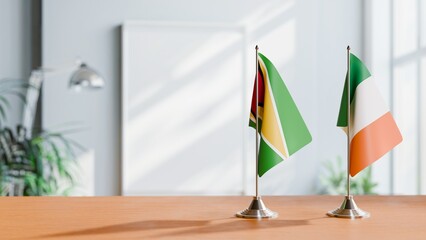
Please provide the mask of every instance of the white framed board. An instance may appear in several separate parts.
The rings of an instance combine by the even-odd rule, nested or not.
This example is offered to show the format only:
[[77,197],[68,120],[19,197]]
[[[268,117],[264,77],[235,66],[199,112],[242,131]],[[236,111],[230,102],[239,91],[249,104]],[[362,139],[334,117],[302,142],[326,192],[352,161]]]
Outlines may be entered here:
[[122,27],[122,117],[122,195],[233,195],[242,194],[244,190],[246,140],[244,134],[248,121],[247,84],[253,81],[248,81],[246,72],[245,33],[244,28],[217,24],[190,23],[136,22],[126,22]]

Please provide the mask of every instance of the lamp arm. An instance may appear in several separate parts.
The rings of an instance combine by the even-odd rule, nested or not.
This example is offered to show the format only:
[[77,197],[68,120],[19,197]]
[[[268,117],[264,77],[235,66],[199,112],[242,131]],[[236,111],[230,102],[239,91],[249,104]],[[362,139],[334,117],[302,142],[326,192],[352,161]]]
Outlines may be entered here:
[[31,74],[29,79],[29,83],[31,87],[27,90],[26,99],[25,105],[23,111],[22,124],[27,130],[28,137],[31,137],[34,124],[34,120],[37,110],[41,87],[43,82],[47,75],[51,76],[65,72],[70,70],[82,64],[82,61],[79,59],[77,59],[74,64],[69,64],[61,66],[56,68],[46,67],[40,67],[31,71]]
[[62,73],[66,71],[68,71],[75,68],[79,66],[84,63],[79,59],[76,59],[74,63],[72,64],[66,64],[56,67],[51,67],[41,66],[31,72],[37,71],[42,73],[45,75],[49,74],[50,75],[54,75]]
[[29,83],[31,87],[27,89],[26,97],[23,112],[22,120],[22,124],[27,130],[28,137],[31,137],[34,123],[34,120],[37,109],[41,86],[44,79],[43,74],[43,72],[37,70],[33,70],[29,79]]
[[43,82],[46,78],[47,74],[52,75],[64,72],[65,71],[77,67],[77,70],[73,73],[71,77],[69,86],[76,89],[82,87],[86,87],[96,89],[102,88],[104,85],[104,81],[102,77],[95,71],[89,67],[80,60],[76,60],[75,65],[67,65],[57,68],[40,67],[32,71],[29,80],[29,82],[32,87],[27,90],[26,99],[26,103],[24,109],[22,121],[23,126],[26,127],[28,136],[31,136],[33,128],[35,115],[37,111],[37,104],[39,100],[40,90]]

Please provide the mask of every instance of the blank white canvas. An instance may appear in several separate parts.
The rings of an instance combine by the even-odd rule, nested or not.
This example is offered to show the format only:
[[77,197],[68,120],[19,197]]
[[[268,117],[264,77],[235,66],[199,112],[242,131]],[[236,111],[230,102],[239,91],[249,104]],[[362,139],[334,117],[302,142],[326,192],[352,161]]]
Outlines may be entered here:
[[242,194],[244,183],[244,143],[243,130],[248,126],[248,114],[245,89],[245,42],[243,29],[209,24],[173,24],[149,22],[130,22],[123,25],[122,32],[122,182],[122,195],[228,195]]

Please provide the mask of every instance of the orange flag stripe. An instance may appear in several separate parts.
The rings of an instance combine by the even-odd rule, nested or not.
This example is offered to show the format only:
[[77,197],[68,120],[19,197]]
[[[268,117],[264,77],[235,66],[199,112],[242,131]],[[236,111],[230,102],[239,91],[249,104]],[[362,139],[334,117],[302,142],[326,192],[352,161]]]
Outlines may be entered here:
[[350,175],[355,176],[359,172],[377,160],[402,141],[402,136],[390,112],[388,112],[372,123],[364,128],[355,135],[351,141],[350,164]]

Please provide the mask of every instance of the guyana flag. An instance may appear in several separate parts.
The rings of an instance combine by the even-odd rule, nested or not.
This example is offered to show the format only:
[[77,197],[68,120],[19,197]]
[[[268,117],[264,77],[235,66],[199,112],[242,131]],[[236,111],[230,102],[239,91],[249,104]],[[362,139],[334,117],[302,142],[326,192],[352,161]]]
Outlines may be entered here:
[[256,81],[254,85],[249,126],[256,128],[256,114],[258,114],[260,139],[259,151],[258,174],[261,176],[273,167],[312,141],[312,137],[300,113],[287,88],[275,67],[268,58],[259,53],[258,58],[258,102],[256,105]]
[[[350,175],[354,176],[362,170],[377,160],[401,142],[402,138],[401,134],[392,116],[388,107],[385,103],[369,71],[363,63],[354,55],[350,53],[350,106],[351,114],[349,135],[350,143]],[[342,127],[348,134],[347,127],[348,96],[347,86],[347,77],[342,97],[338,119],[337,126]]]

